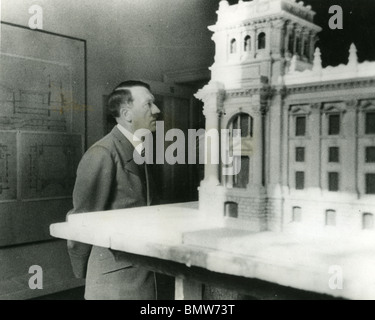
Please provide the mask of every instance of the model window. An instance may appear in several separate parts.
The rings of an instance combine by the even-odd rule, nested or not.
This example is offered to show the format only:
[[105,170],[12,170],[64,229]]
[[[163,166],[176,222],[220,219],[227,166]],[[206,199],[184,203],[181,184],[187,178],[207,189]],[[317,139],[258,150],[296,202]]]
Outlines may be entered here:
[[336,224],[336,211],[332,210],[328,210],[326,211],[325,222],[326,226],[335,226]]
[[297,147],[296,150],[296,162],[304,162],[305,160],[305,148],[303,147]]
[[297,117],[296,118],[296,136],[305,136],[306,132],[306,117],[304,116],[299,116]]
[[303,190],[305,186],[305,173],[301,171],[297,171],[296,173],[295,180],[296,189],[299,190]]
[[[250,157],[246,156],[237,154],[235,149],[230,145],[229,154],[234,155],[233,163],[234,171],[238,173],[230,178],[230,182],[231,181],[234,188],[246,188],[249,183]],[[233,131],[240,129],[241,145],[246,141],[249,142],[253,134],[253,118],[249,115],[245,113],[241,113],[232,118],[228,126],[229,132],[232,137],[239,134],[239,132]]]
[[225,205],[225,216],[228,217],[234,218],[238,218],[238,204],[234,202],[226,202]]
[[229,126],[230,133],[231,133],[233,137],[233,129],[240,129],[241,131],[241,137],[245,138],[246,137],[252,137],[253,135],[253,118],[247,114],[243,113],[241,113],[232,120]]
[[304,56],[308,57],[309,59],[310,55],[310,46],[309,39],[305,39],[304,46]]
[[375,134],[375,112],[368,112],[367,114],[366,112],[365,129],[365,133],[368,134]]
[[331,135],[336,135],[340,134],[340,115],[338,114],[332,114],[328,116],[328,134]]
[[288,36],[288,51],[291,53],[293,53],[294,49],[294,37],[292,34]]
[[259,34],[258,39],[258,48],[259,50],[267,48],[266,47],[266,37],[265,32],[264,34],[263,32]]
[[328,175],[328,190],[334,192],[339,191],[339,173],[335,172],[329,172]]
[[366,194],[375,194],[375,174],[366,174],[366,190]]
[[339,161],[339,148],[337,147],[330,147],[329,150],[329,162],[332,163],[338,163]]
[[237,46],[236,39],[232,39],[230,43],[230,52],[231,54],[235,54],[237,51]]
[[296,52],[297,54],[301,54],[301,38],[302,37],[298,36],[296,38]]
[[374,218],[373,214],[369,213],[364,213],[362,217],[362,225],[363,229],[373,229],[374,227]]
[[366,150],[365,159],[366,163],[375,163],[375,147],[367,147]]
[[[239,173],[233,176],[233,187],[238,188],[243,188],[243,189],[247,188],[247,186],[249,182],[249,169],[250,161],[249,157],[245,156],[240,156],[242,157],[234,157],[234,162],[233,164],[235,172]],[[236,167],[240,165],[240,168]]]
[[245,52],[249,52],[251,49],[251,38],[250,36],[246,36],[244,40],[244,50]]
[[295,222],[301,222],[302,218],[302,211],[301,207],[293,207],[293,212],[292,221]]

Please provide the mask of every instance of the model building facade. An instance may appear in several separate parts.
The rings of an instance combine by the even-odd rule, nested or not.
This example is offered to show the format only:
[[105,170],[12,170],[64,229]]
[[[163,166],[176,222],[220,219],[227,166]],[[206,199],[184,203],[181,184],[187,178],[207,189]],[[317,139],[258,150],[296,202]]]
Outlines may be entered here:
[[[215,61],[211,68],[212,75],[210,83],[195,95],[204,102],[204,114],[206,118],[206,130],[215,129],[241,129],[241,153],[231,144],[227,151],[234,159],[234,166],[241,166],[240,172],[234,176],[222,174],[224,164],[215,164],[209,161],[205,166],[205,177],[200,186],[200,209],[212,219],[224,219],[225,224],[256,231],[318,230],[332,232],[355,232],[373,228],[373,216],[375,212],[375,63],[365,62],[359,64],[355,45],[342,50],[348,50],[348,64],[323,69],[320,50],[315,48],[318,34],[321,30],[313,21],[315,14],[310,7],[292,0],[256,0],[230,5],[224,0],[220,4],[217,24],[210,27],[216,47]],[[220,151],[220,144],[210,146],[209,153],[215,157]]]

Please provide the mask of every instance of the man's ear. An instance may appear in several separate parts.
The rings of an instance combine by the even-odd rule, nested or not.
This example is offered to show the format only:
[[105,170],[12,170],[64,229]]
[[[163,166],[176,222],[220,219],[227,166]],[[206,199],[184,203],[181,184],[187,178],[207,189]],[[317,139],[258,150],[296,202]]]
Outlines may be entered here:
[[127,107],[122,107],[120,111],[120,116],[126,121],[131,123],[132,121],[132,114],[131,109],[130,109]]

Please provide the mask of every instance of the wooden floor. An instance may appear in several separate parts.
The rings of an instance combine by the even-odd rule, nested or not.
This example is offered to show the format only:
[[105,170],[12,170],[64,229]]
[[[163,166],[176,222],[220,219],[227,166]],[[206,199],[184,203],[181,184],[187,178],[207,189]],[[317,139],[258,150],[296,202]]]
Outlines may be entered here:
[[[158,292],[158,300],[174,300],[174,278],[168,276],[157,274]],[[32,300],[84,300],[84,287],[80,287],[78,288],[72,289],[53,294],[31,299]]]
[[[253,298],[241,295],[234,291],[222,289],[215,288],[210,286],[205,286],[203,297],[204,300],[253,300]],[[158,288],[158,300],[174,300],[174,278],[163,275],[157,274]],[[84,287],[80,287],[68,290],[57,293],[44,296],[32,299],[30,300],[84,300]]]
[[72,289],[65,291],[36,298],[30,300],[84,300],[84,287],[80,287],[78,288]]

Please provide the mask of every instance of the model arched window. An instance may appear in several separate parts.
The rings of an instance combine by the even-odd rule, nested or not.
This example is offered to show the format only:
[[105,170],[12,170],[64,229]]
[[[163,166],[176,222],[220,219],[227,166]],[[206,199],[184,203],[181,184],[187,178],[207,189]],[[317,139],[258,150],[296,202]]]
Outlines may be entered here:
[[253,118],[249,115],[245,113],[240,113],[232,119],[232,120],[229,124],[228,128],[231,136],[235,136],[236,133],[232,130],[237,129],[241,130],[241,136],[242,138],[251,137],[253,136]]
[[292,217],[292,221],[295,222],[301,222],[302,218],[302,211],[301,207],[293,207]]
[[304,56],[305,56],[310,59],[310,44],[309,39],[305,39],[304,46],[304,53],[303,51]]
[[251,37],[248,35],[247,35],[244,40],[244,50],[245,52],[249,52],[251,49]]
[[291,33],[288,37],[288,50],[292,55],[294,52],[294,35],[292,34]]
[[232,158],[233,155],[233,166],[235,174],[229,177],[228,178],[228,186],[231,186],[235,188],[246,188],[249,183],[250,161],[250,154],[246,151],[251,144],[251,140],[253,136],[253,118],[249,114],[243,113],[239,113],[232,118],[228,125],[229,135],[231,137],[241,137],[240,141],[237,139],[230,139],[229,144],[229,154]]
[[335,226],[336,224],[336,211],[332,210],[327,210],[326,213],[325,218],[325,222],[326,226]]
[[301,47],[302,43],[301,38],[299,35],[296,38],[296,52],[294,52],[300,55],[301,54],[302,46]]
[[266,47],[266,34],[263,32],[258,35],[258,48],[259,50],[267,48]]
[[224,210],[225,212],[225,216],[227,217],[234,218],[238,218],[238,204],[234,202],[225,202],[224,206],[225,206]]
[[230,52],[231,54],[235,54],[237,51],[237,44],[236,39],[232,39],[230,43]]
[[363,229],[367,230],[368,229],[373,229],[374,227],[374,218],[373,214],[369,213],[364,213],[362,219],[362,223]]

